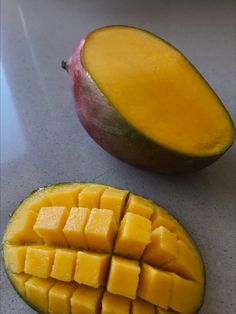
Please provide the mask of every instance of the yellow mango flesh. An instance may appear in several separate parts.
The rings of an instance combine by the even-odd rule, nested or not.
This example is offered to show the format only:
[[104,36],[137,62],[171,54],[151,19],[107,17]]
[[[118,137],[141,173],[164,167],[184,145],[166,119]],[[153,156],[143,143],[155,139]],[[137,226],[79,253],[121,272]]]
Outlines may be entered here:
[[233,127],[228,115],[218,98],[194,67],[186,59],[180,52],[157,36],[139,29],[122,26],[114,26],[99,29],[89,35],[86,39],[82,52],[82,63],[99,88],[118,112],[133,126],[145,135],[160,144],[169,148],[189,155],[200,156],[215,155],[224,150],[231,144],[233,136]]
[[94,208],[99,208],[99,205],[102,192],[106,189],[105,188],[104,186],[96,185],[88,185],[90,186],[86,186],[79,195],[78,198],[78,207],[83,207],[91,209]]
[[112,188],[109,188],[105,190],[101,196],[100,203],[100,208],[113,210],[117,223],[119,223],[121,215],[122,214],[124,209],[125,203],[128,193],[128,191],[120,190]]
[[200,293],[201,295],[200,287],[196,282],[190,281],[183,278],[175,274],[172,274],[172,292],[170,300],[170,307],[176,311],[182,313],[186,314],[190,314],[193,312],[193,308],[198,302],[198,298]]
[[153,205],[150,201],[143,198],[139,196],[131,194],[128,201],[127,205],[126,212],[131,212],[145,217],[149,220],[153,213]]
[[18,274],[16,273],[10,273],[9,278],[10,276],[11,281],[13,282],[16,289],[20,294],[20,295],[25,296],[25,285],[26,281],[30,278],[30,275],[23,273]]
[[130,312],[131,301],[128,298],[122,297],[118,295],[114,295],[107,292],[105,292],[102,301],[102,308],[101,313],[104,314],[129,314]]
[[[204,276],[201,258],[192,240],[183,228],[167,211],[150,201],[121,190],[114,189],[110,187],[91,184],[69,185],[49,188],[32,195],[22,203],[11,219],[6,231],[3,246],[6,270],[13,285],[22,296],[40,312],[54,314],[58,313],[91,314],[98,313],[117,314],[134,313],[132,314],[147,313],[170,313],[191,314],[196,313],[202,301],[204,286]],[[45,199],[53,201],[52,195],[61,195],[62,191],[66,191],[63,197],[71,191],[70,199],[77,200],[78,205],[82,199],[84,207],[74,207],[68,210],[68,203],[54,203],[45,207]],[[25,217],[31,217],[32,212],[34,219],[29,223],[30,219],[26,218],[27,224],[21,224]],[[38,244],[37,235],[34,230],[39,234],[41,243]],[[90,208],[93,201],[98,208]],[[42,204],[42,208],[37,208],[38,204]],[[32,211],[33,206],[38,210]],[[87,196],[91,194],[91,201]],[[14,233],[14,237],[8,236]],[[26,207],[22,206],[25,202]]]
[[87,285],[92,287],[97,288],[103,285],[105,285],[106,275],[108,271],[109,262],[109,258],[110,259],[108,254],[98,254],[87,252],[78,252],[77,255],[77,262],[74,276],[74,280],[78,283]]
[[139,263],[136,261],[126,259],[118,257],[113,256],[112,258],[107,285],[107,290],[111,293],[120,295],[132,299],[136,299],[136,293],[138,286],[140,270]]
[[71,284],[66,283],[58,282],[50,289],[49,294],[49,313],[62,314],[60,313],[66,314],[70,314],[71,312],[70,300],[73,293],[77,286],[75,283],[69,283]]
[[152,224],[152,228],[153,230],[161,226],[164,226],[166,229],[171,230],[172,230],[175,224],[175,221],[173,217],[169,215],[167,211],[163,208],[157,205],[155,207],[154,205],[154,210],[153,214],[151,218]]
[[11,230],[6,234],[6,240],[14,243],[26,243],[30,242],[35,243],[35,242],[39,243],[41,242],[41,238],[37,235],[33,229],[33,227],[37,217],[37,213],[31,210],[26,211],[22,213],[17,220],[12,222]]
[[53,286],[55,282],[53,279],[43,279],[35,277],[31,277],[26,281],[25,286],[25,288],[26,298],[38,309],[44,313],[48,313],[49,297],[49,292],[50,290]]
[[53,263],[55,254],[55,249],[51,248],[52,247],[40,246],[29,246],[27,248],[24,267],[24,273],[42,278],[47,278],[50,276]]
[[197,281],[201,280],[201,265],[200,261],[196,257],[194,253],[187,246],[183,241],[179,240],[178,239],[177,244],[178,252],[176,258],[171,260],[170,262],[164,265],[163,266],[164,269],[168,270],[173,271],[182,276],[185,278],[190,279]]
[[25,246],[6,246],[7,258],[8,256],[7,262],[8,262],[7,266],[12,273],[21,273],[24,271],[25,259],[27,247]]
[[146,248],[145,253],[144,251],[143,259],[150,264],[158,267],[168,262],[177,257],[177,238],[175,234],[169,231],[169,230],[162,226],[159,227],[152,231],[151,242]]
[[131,313],[134,314],[155,314],[155,306],[141,299],[138,298],[132,302],[132,306]]
[[102,288],[97,289],[86,286],[80,285],[74,293],[71,299],[71,313],[74,314],[99,314],[99,310],[101,302],[102,294]]
[[76,207],[78,203],[78,195],[79,193],[83,188],[82,184],[65,185],[62,184],[59,188],[58,186],[52,193],[51,192],[49,198],[51,202],[51,205],[56,207],[61,206],[65,206],[69,211],[72,207]]
[[88,208],[82,208],[72,207],[70,211],[70,213],[65,225],[63,229],[64,234],[70,246],[76,248],[87,249],[87,244],[86,239],[84,233],[84,229],[88,219],[90,211]]
[[119,255],[126,256],[133,258],[139,259],[148,243],[151,241],[151,224],[149,220],[139,215],[134,214],[129,212],[127,212],[122,220],[116,241],[114,252]]
[[91,212],[87,223],[85,229],[85,235],[86,241],[90,250],[101,250],[107,252],[111,252],[113,246],[113,242],[116,232],[116,225],[114,213],[112,210],[106,209],[98,209],[94,208]]
[[65,227],[64,226],[69,214],[66,208],[67,207],[42,207],[39,213],[35,224],[33,229],[37,234],[39,236],[47,243],[56,244],[63,246],[67,246],[67,242],[64,234],[62,231],[62,227]]
[[138,292],[138,296],[143,299],[151,303],[159,306],[163,308],[168,309],[170,302],[171,293],[172,285],[172,279],[171,274],[155,268],[147,264],[143,264],[142,267]]
[[75,251],[67,249],[56,249],[55,252],[54,262],[52,268],[51,274],[50,275],[51,277],[62,281],[68,282],[73,281],[76,262],[77,255]]

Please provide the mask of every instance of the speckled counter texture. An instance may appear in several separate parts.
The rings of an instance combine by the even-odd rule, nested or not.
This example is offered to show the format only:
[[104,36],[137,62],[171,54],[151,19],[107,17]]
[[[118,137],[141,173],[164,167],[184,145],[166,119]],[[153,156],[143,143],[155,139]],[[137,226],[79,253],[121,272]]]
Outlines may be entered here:
[[[123,163],[107,154],[91,140],[81,126],[76,116],[67,75],[60,67],[61,60],[70,56],[77,42],[92,29],[107,24],[130,24],[152,31],[169,41],[182,51],[197,67],[220,96],[232,116],[235,117],[235,10],[234,1],[140,1],[136,0],[130,1],[43,0],[39,1],[19,0],[3,0],[1,9],[2,53],[1,75],[2,95],[1,184],[1,233],[3,233],[9,214],[16,206],[18,202],[34,189],[54,182],[80,180],[93,181],[117,186],[151,198],[165,207],[183,223],[198,244],[205,263],[207,279],[205,301],[200,314],[236,314],[235,300],[236,292],[235,284],[236,270],[235,166],[235,147],[212,166],[196,174],[178,177],[164,176],[139,170]],[[9,283],[1,267],[1,314],[18,314],[35,313],[18,296]]]

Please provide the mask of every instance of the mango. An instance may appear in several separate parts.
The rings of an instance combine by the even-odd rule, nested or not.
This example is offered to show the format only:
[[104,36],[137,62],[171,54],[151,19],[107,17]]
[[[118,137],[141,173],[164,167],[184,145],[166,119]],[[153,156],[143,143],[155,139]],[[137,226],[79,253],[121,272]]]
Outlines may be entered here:
[[[202,260],[195,244],[183,227],[164,209],[155,203],[140,196],[108,186],[88,183],[70,183],[56,185],[39,190],[30,195],[16,210],[10,219],[3,240],[4,263],[10,281],[25,301],[37,311],[41,313],[60,314],[68,313],[79,314],[131,314],[177,313],[182,314],[192,314],[197,312],[203,300],[204,288],[204,274]],[[38,203],[43,206],[38,209]]]
[[209,165],[222,156],[230,147],[234,140],[235,134],[233,122],[223,104],[208,83],[193,65],[183,54],[167,41],[148,31],[129,26],[114,25],[102,27],[93,31],[81,40],[68,62],[63,61],[62,66],[68,71],[75,100],[75,105],[78,116],[82,124],[92,138],[103,148],[116,157],[138,167],[170,174],[196,171]]

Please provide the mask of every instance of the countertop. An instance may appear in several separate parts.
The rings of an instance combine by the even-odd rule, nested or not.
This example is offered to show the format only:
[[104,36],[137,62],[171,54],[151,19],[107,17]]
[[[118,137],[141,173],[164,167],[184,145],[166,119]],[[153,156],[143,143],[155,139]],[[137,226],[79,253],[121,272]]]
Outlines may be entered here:
[[[73,0],[43,0],[39,1],[19,0],[3,0],[1,10],[1,88],[1,222],[1,235],[7,223],[9,215],[21,200],[36,188],[52,183],[66,181],[93,181],[117,186],[145,196],[159,203],[179,219],[194,238],[202,254],[206,269],[206,292],[201,314],[232,314],[236,312],[235,296],[236,292],[235,272],[236,258],[235,175],[235,145],[221,159],[208,168],[192,175],[176,176],[166,176],[137,169],[112,157],[93,142],[82,127],[76,116],[67,73],[60,68],[60,60],[69,58],[77,42],[86,34],[95,28],[108,24],[125,24],[137,26],[152,31],[173,44],[185,54],[206,78],[225,104],[232,116],[235,120],[235,1],[146,1],[132,0],[121,1],[103,0],[99,1]],[[34,312],[18,296],[9,283],[1,266],[1,314],[24,314]]]

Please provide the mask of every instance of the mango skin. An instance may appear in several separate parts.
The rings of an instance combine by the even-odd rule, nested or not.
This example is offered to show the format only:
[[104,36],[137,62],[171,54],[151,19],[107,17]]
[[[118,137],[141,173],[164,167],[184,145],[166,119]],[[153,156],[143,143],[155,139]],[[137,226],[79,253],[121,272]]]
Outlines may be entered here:
[[[99,89],[96,83],[87,71],[83,64],[82,57],[83,48],[86,40],[93,32],[83,39],[75,49],[73,54],[66,65],[66,68],[70,76],[72,92],[75,100],[75,108],[80,121],[87,132],[98,145],[115,157],[136,167],[166,174],[170,174],[187,173],[199,170],[208,166],[218,159],[229,149],[232,144],[225,150],[216,155],[206,156],[193,156],[184,154],[159,144],[146,136],[128,122],[109,102],[109,101]],[[229,120],[232,121],[229,115]]]

